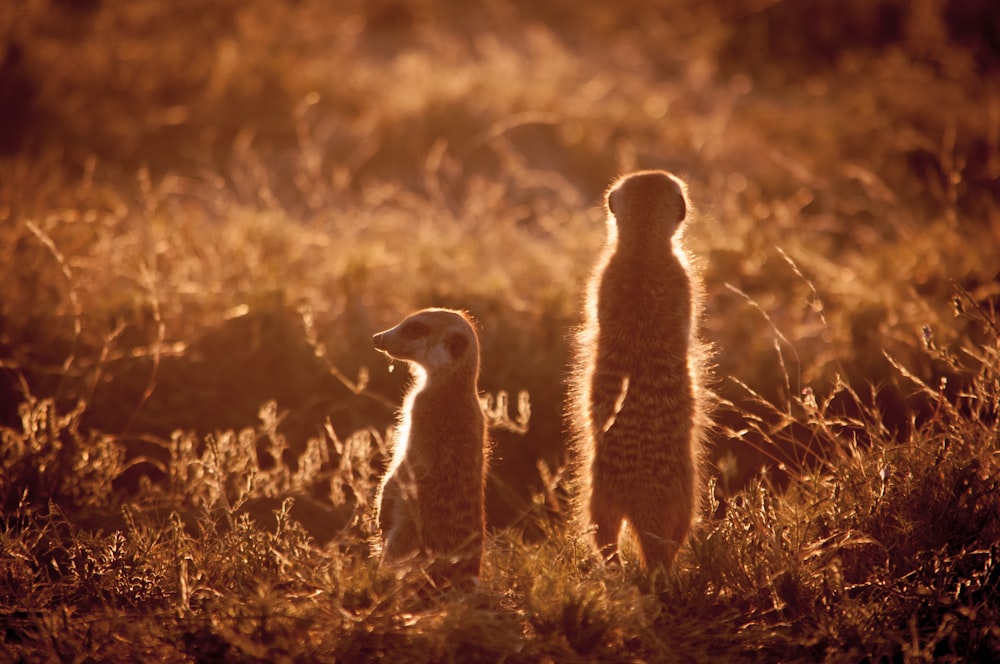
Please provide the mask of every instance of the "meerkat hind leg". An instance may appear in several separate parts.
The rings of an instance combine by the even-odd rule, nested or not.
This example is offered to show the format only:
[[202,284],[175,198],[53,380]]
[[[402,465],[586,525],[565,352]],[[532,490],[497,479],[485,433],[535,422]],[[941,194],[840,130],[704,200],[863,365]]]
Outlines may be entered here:
[[603,559],[608,562],[619,562],[619,550],[618,543],[623,523],[624,515],[622,511],[614,506],[608,499],[599,497],[595,494],[590,500],[591,523],[596,529],[593,534],[594,540]]
[[420,549],[420,537],[416,524],[412,521],[404,521],[393,528],[387,535],[383,551],[386,560],[397,560],[411,555]]
[[665,568],[669,568],[672,563],[689,528],[679,514],[647,513],[628,516],[630,525],[639,546],[643,567],[649,569],[661,564]]

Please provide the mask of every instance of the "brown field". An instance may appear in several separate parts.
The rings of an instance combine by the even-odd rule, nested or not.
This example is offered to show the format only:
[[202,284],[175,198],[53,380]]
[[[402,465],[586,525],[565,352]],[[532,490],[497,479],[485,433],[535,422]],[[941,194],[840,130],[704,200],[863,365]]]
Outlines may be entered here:
[[[624,0],[614,3],[412,0],[277,1],[13,0],[0,13],[0,661],[357,661],[365,659],[491,661],[990,661],[1000,655],[1000,11],[990,0],[861,1],[781,0]],[[587,557],[583,540],[566,529],[564,379],[585,281],[604,236],[601,196],[613,177],[637,168],[665,168],[686,179],[696,212],[685,236],[705,281],[704,338],[714,346],[714,390],[719,395],[704,515],[674,571],[603,568]],[[434,588],[420,570],[396,575],[368,558],[365,516],[386,458],[385,438],[407,380],[371,347],[371,335],[424,306],[465,308],[481,326],[482,378],[495,444],[487,499],[491,534],[481,582],[473,589]]]

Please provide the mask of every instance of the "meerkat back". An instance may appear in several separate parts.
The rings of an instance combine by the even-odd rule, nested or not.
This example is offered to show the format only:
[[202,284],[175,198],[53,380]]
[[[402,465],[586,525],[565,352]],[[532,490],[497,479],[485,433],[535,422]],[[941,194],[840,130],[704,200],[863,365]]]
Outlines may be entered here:
[[637,540],[642,566],[670,566],[695,517],[699,481],[700,427],[698,384],[699,362],[695,326],[699,300],[696,279],[676,238],[689,210],[683,182],[663,171],[644,171],[619,178],[607,193],[608,238],[589,285],[586,297],[584,322],[576,338],[576,358],[571,387],[571,424],[574,434],[580,526],[589,530],[600,553],[615,558],[623,526],[626,522]]
[[373,336],[374,345],[393,359],[407,361],[414,379],[404,401],[395,435],[393,457],[383,478],[375,501],[376,521],[384,536],[383,557],[387,560],[397,560],[421,554],[455,559],[448,577],[479,575],[485,530],[484,499],[488,449],[485,420],[478,397],[479,342],[470,318],[462,312],[443,309],[424,309],[409,316],[396,327]]

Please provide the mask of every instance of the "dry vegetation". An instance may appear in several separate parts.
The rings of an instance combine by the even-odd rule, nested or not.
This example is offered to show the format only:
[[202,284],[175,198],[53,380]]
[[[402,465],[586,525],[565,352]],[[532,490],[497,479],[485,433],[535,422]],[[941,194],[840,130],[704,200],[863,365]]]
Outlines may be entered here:
[[[0,11],[0,660],[329,661],[387,660],[912,661],[1000,659],[1000,331],[996,311],[1000,298],[1000,11],[988,0],[861,1],[641,0],[599,3],[482,0],[459,9],[444,0],[251,2],[15,0]],[[687,179],[698,212],[686,238],[703,269],[707,293],[705,336],[715,345],[719,425],[713,433],[712,490],[696,534],[673,573],[597,567],[564,524],[563,376],[585,275],[603,237],[600,195],[613,176],[636,167],[670,169]],[[484,390],[494,396],[495,460],[488,498],[492,534],[482,581],[473,591],[431,587],[422,573],[379,570],[366,555],[364,514],[386,455],[384,438],[406,379],[371,350],[370,335],[414,308],[431,305],[467,308],[481,323]]]

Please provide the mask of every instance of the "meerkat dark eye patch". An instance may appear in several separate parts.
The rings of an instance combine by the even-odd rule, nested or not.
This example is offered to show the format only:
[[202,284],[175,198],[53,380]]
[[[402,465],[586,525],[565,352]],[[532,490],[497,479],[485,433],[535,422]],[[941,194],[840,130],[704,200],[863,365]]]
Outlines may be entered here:
[[416,321],[412,321],[405,324],[400,330],[400,334],[407,339],[416,339],[424,336],[429,332],[429,328],[426,324]]
[[453,359],[456,359],[464,353],[469,344],[469,339],[464,335],[455,333],[450,335],[449,336],[446,341],[449,351]]

